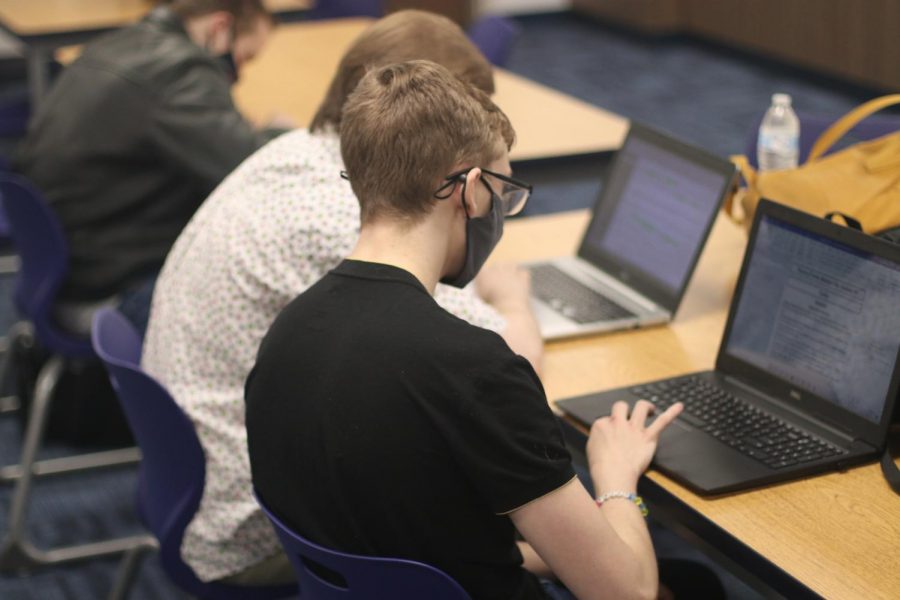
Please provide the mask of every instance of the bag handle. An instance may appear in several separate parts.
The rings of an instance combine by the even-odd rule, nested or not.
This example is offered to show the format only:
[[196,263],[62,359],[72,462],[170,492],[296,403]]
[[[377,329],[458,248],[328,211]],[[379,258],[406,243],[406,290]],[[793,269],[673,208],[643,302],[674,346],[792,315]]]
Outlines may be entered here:
[[887,446],[883,454],[880,462],[883,474],[888,484],[896,494],[900,494],[900,471],[895,462],[889,446]]
[[[757,173],[750,163],[747,157],[743,155],[733,155],[729,158],[735,166],[748,187],[755,188],[756,185]],[[736,191],[733,193],[729,193],[726,197],[722,209],[731,220],[736,223],[740,224],[744,221],[734,210],[735,203],[739,193]]]
[[858,231],[862,231],[862,227],[860,221],[840,211],[832,211],[824,214],[824,219],[835,222],[835,217],[841,217],[844,221],[845,225],[850,228]]
[[855,126],[867,117],[883,109],[900,103],[900,94],[892,94],[873,99],[855,108],[835,122],[824,132],[820,136],[813,145],[808,156],[807,162],[811,162],[819,158],[826,152],[840,139]]
[[733,155],[729,158],[736,167],[748,186],[755,187],[756,183],[757,173],[745,155]]

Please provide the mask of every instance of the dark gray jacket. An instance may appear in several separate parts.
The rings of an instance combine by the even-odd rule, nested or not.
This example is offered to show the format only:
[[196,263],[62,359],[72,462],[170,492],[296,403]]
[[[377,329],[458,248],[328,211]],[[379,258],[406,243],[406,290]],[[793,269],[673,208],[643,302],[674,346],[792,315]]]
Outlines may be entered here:
[[137,24],[106,35],[89,44],[80,58],[63,71],[36,113],[15,161],[15,168],[31,179],[44,194],[61,221],[71,252],[70,273],[61,293],[61,300],[94,300],[112,296],[160,269],[170,248],[195,211],[220,181],[270,137],[257,132],[236,110],[231,97],[230,78],[218,61],[190,40],[180,19],[164,8],[155,10]]

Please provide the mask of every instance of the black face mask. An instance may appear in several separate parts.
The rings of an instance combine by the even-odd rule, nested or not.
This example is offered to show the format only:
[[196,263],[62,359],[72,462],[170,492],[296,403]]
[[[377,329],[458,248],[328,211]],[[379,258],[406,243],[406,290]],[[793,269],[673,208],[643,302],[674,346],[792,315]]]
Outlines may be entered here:
[[[233,53],[233,48],[236,37],[236,32],[232,27],[228,51],[218,55],[213,55],[213,57],[223,70],[228,78],[232,85],[236,83],[239,77],[239,71]],[[211,53],[208,40],[205,45],[206,52]]]
[[233,55],[233,52],[230,50],[216,57],[216,59],[225,72],[232,85],[238,81],[239,75],[239,71]]
[[504,216],[502,210],[502,202],[487,183],[482,180],[488,188],[491,194],[491,211],[483,217],[469,217],[467,212],[466,233],[466,252],[462,269],[455,276],[442,278],[440,282],[458,288],[463,288],[474,279],[501,238],[503,233]]

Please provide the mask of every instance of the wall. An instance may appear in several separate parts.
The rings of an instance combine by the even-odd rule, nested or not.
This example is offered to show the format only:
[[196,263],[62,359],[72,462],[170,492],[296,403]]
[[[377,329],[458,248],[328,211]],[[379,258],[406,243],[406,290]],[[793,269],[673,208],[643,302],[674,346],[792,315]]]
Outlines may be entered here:
[[770,56],[843,77],[849,80],[896,91],[900,90],[900,3],[896,0],[783,0],[717,0],[711,3],[700,0],[682,0],[685,4],[685,20],[689,31],[720,41],[748,48]]
[[571,6],[571,0],[475,0],[475,6],[476,14],[519,14],[568,10]]
[[900,91],[900,0],[572,0],[576,10],[648,33],[671,33],[686,32],[757,52],[764,55],[841,77],[847,80],[893,91]]
[[[647,33],[656,34],[674,33],[680,30],[683,24],[683,0],[573,0],[573,6],[576,10]],[[719,0],[710,0],[714,2]]]

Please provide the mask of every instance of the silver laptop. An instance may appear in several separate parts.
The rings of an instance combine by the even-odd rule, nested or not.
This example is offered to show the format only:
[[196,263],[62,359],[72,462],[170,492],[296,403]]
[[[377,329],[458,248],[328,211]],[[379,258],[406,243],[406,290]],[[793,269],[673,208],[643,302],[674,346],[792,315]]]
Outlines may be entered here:
[[670,321],[677,310],[723,199],[732,186],[736,171],[732,163],[641,125],[633,124],[625,141],[615,158],[593,211],[593,217],[576,255],[528,265],[532,274],[533,306],[543,337],[553,339],[664,323]]

